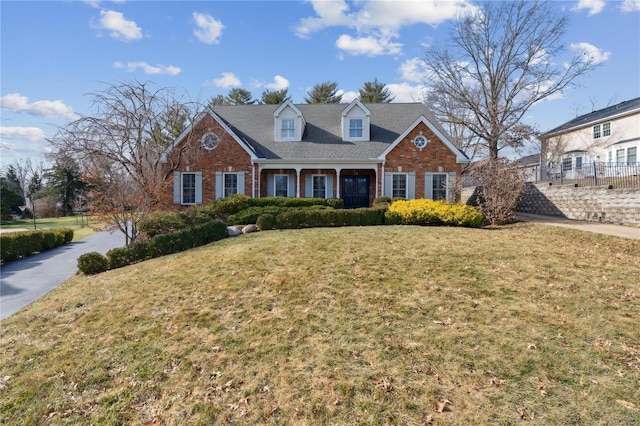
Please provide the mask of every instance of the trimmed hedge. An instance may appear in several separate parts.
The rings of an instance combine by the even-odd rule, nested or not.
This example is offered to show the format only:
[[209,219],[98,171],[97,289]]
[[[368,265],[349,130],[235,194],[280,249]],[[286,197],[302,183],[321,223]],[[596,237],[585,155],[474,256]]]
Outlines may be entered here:
[[60,228],[56,229],[39,231],[27,231],[6,233],[0,234],[0,261],[5,262],[28,256],[38,252],[40,252],[72,242],[74,233],[72,229],[68,228]]
[[351,210],[337,209],[326,209],[322,210],[314,209],[294,209],[288,210],[276,216],[276,229],[293,229],[319,227],[363,226],[383,225],[385,209],[377,208],[360,208]]
[[389,207],[386,215],[389,220],[403,224],[414,225],[440,225],[470,227],[480,227],[484,221],[484,216],[478,210],[473,207],[459,204],[451,204],[444,201],[436,201],[425,199],[415,199],[413,200],[398,200],[393,202]]
[[227,226],[224,222],[218,221],[210,221],[210,222],[196,225],[169,233],[157,235],[145,241],[136,242],[128,248],[124,247],[110,250],[106,253],[106,258],[108,262],[108,269],[115,269],[145,260],[157,257],[186,250],[225,238],[227,234]]

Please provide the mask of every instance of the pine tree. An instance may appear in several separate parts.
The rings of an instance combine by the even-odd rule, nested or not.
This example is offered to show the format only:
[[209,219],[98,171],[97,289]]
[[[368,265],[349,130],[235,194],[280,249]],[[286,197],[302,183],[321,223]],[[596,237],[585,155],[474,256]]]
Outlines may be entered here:
[[342,99],[342,94],[338,94],[338,82],[332,82],[328,81],[322,83],[316,84],[310,92],[307,92],[308,98],[304,99],[306,103],[310,104],[319,103],[340,103]]
[[360,101],[367,103],[387,103],[392,102],[394,98],[385,84],[380,82],[375,78],[374,80],[369,82],[365,82],[363,86],[359,91],[359,95]]

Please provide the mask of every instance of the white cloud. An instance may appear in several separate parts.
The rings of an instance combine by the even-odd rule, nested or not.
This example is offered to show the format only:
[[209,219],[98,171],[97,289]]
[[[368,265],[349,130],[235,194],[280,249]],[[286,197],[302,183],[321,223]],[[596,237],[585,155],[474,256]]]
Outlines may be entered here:
[[218,87],[225,88],[241,86],[241,82],[233,73],[229,72],[223,72],[222,77],[217,79],[213,79],[214,85]]
[[402,83],[398,84],[390,84],[386,85],[390,92],[394,98],[393,102],[422,102],[424,98],[424,87],[421,85],[412,85],[408,83]]
[[285,78],[280,75],[276,75],[273,82],[265,85],[266,88],[272,90],[281,90],[289,87],[289,81]]
[[352,37],[348,35],[341,35],[336,42],[336,45],[339,49],[344,51],[353,55],[365,55],[369,56],[386,55],[396,55],[401,53],[402,44],[391,42],[388,37],[380,38],[376,38],[372,36],[362,37]]
[[458,14],[476,8],[467,0],[453,0],[449,1],[431,0],[374,1],[347,3],[342,0],[310,0],[316,16],[301,19],[295,29],[296,36],[307,38],[313,33],[329,27],[347,27],[356,31],[357,35],[342,35],[336,42],[336,46],[347,53],[354,55],[391,55],[400,53],[402,45],[390,41],[398,36],[398,31],[404,26],[416,24],[424,24],[437,25],[448,19],[454,18]]
[[47,100],[38,101],[31,103],[28,102],[28,98],[17,93],[8,94],[0,98],[0,104],[2,108],[18,112],[24,111],[31,115],[50,118],[61,118],[71,120],[75,120],[79,118],[79,116],[73,112],[72,108],[66,105],[60,100],[51,101]]
[[625,12],[629,12],[640,11],[640,0],[624,0],[620,6],[620,9]]
[[[24,139],[35,142],[40,141],[44,141],[45,137],[46,137],[44,132],[42,129],[35,127],[12,127],[0,126],[0,138],[4,141],[15,139]],[[15,145],[10,143],[9,143],[9,145]]]
[[[455,18],[457,14],[476,8],[468,0],[461,0],[443,1],[439,0],[407,1],[379,1],[357,2],[353,5],[356,10],[350,11],[348,4],[342,0],[311,0],[316,16],[302,19],[295,29],[297,36],[305,37],[312,33],[328,27],[339,26],[344,26],[360,30],[367,29],[388,29],[397,30],[403,26],[420,23],[424,24],[437,25],[449,19]],[[358,10],[356,6],[362,6]]]
[[588,59],[593,61],[596,65],[597,64],[607,61],[611,54],[611,52],[606,52],[600,49],[595,46],[585,42],[579,43],[572,43],[570,46],[571,49],[578,52],[583,55]]
[[203,13],[194,12],[193,17],[196,27],[193,32],[196,37],[202,42],[206,44],[219,44],[219,40],[225,27],[222,23],[211,16]]
[[134,72],[138,69],[142,69],[145,74],[150,75],[177,75],[181,72],[181,68],[170,65],[169,66],[159,65],[152,66],[145,62],[129,62],[125,63],[118,61],[114,63],[114,67],[121,69],[124,69],[128,72]]
[[579,0],[577,4],[571,9],[574,11],[579,11],[585,9],[589,11],[588,15],[591,16],[595,15],[601,12],[605,5],[605,0]]
[[341,103],[349,103],[355,99],[359,96],[359,92],[349,91],[338,90],[336,93],[338,96],[338,94],[342,94]]
[[99,29],[109,30],[112,38],[128,42],[141,39],[143,37],[141,28],[133,21],[127,20],[122,13],[109,10],[100,10],[100,22],[95,26]]
[[425,71],[423,65],[423,60],[419,58],[415,57],[403,62],[400,67],[401,79],[406,81],[417,82],[423,82],[425,79]]

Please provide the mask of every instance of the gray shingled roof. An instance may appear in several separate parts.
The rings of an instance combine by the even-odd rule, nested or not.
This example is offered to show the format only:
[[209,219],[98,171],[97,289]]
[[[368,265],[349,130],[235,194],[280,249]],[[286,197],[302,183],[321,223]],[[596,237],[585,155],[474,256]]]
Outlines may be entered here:
[[638,97],[624,102],[582,115],[571,120],[545,133],[543,136],[549,135],[573,128],[604,120],[610,117],[618,115],[622,113],[640,108],[640,97]]
[[281,105],[263,105],[215,106],[213,110],[239,137],[252,146],[260,158],[290,160],[349,160],[358,161],[376,159],[403,133],[421,116],[425,117],[444,135],[449,138],[447,134],[437,122],[428,107],[420,103],[386,103],[382,104],[364,104],[370,111],[370,140],[362,142],[347,142],[342,140],[341,120],[343,111],[349,104],[295,104],[304,117],[306,125],[301,142],[274,141],[274,112]]

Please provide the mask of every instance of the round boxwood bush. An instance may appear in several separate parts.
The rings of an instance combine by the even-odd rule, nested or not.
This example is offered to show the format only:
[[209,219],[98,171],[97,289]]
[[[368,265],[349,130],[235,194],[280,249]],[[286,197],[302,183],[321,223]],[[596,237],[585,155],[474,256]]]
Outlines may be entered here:
[[276,224],[276,219],[274,215],[270,214],[262,214],[257,218],[256,225],[262,230],[272,230],[275,228]]
[[83,273],[87,275],[91,275],[103,272],[108,269],[108,262],[107,258],[103,255],[97,252],[92,252],[81,255],[78,259],[78,269]]

